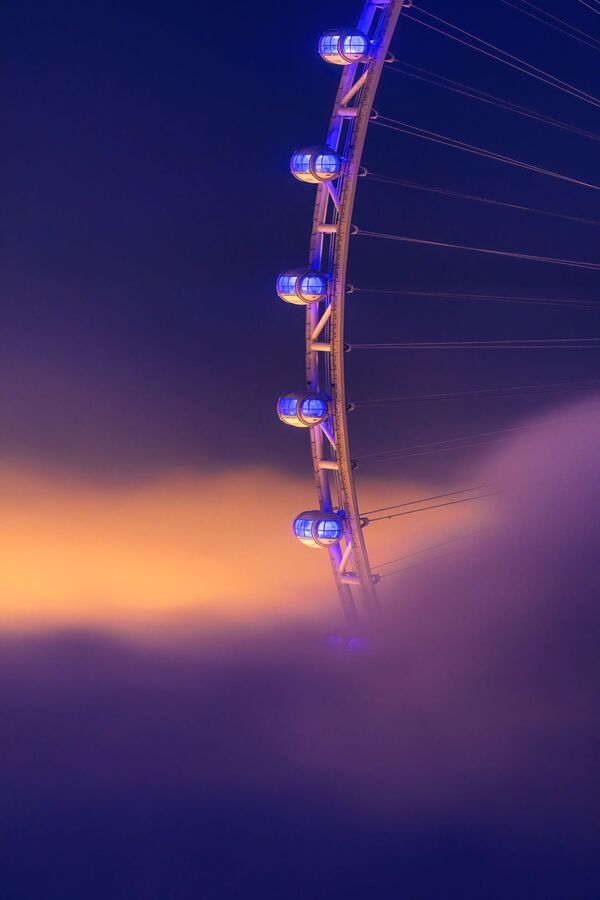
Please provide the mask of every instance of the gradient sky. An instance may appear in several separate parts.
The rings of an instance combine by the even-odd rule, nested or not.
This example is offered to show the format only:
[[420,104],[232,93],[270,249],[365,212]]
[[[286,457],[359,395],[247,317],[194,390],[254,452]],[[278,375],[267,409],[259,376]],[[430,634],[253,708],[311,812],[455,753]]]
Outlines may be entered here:
[[600,882],[597,819],[599,573],[597,560],[599,487],[600,415],[596,400],[546,422],[536,435],[520,436],[485,472],[500,485],[511,484],[502,515],[491,527],[433,565],[405,573],[390,595],[385,635],[368,656],[343,659],[327,650],[320,626],[215,636],[190,629],[176,640],[129,641],[90,630],[0,638],[0,699],[3,727],[0,749],[0,826],[3,894],[11,898],[153,898],[347,898],[415,896],[429,900],[529,898],[595,900]]
[[[291,180],[287,167],[292,148],[323,139],[338,72],[315,56],[314,43],[322,27],[353,18],[348,2],[281,4],[269,8],[235,3],[224,27],[220,7],[187,4],[25,3],[7,5],[3,17],[3,108],[8,127],[2,147],[3,292],[1,454],[105,478],[137,478],[176,466],[210,469],[265,462],[296,471],[307,461],[303,435],[284,433],[272,413],[277,393],[298,386],[303,376],[301,310],[286,307],[274,298],[273,281],[279,269],[304,263],[314,190]],[[372,183],[361,183],[355,220],[366,228],[565,257],[594,259],[598,229],[441,198]],[[380,112],[594,182],[598,145],[386,71],[377,103]],[[595,273],[357,240],[353,246],[350,279],[361,286],[595,298]],[[349,340],[578,336],[595,332],[596,312],[487,304],[421,301],[356,295],[349,305]],[[348,359],[350,397],[595,377],[599,372],[594,354],[355,354]],[[371,170],[598,220],[597,193],[372,128],[364,160]],[[596,110],[405,21],[400,24],[393,48],[399,57],[596,131]],[[596,54],[495,1],[489,4],[467,2],[454,12],[456,21],[594,93],[599,80]],[[414,443],[481,429],[524,411],[511,403],[453,405],[424,416],[421,408],[386,409],[386,414],[357,413],[352,422],[357,454],[398,440]],[[571,19],[593,29],[595,17],[582,11]],[[412,464],[439,476],[440,465]]]
[[[306,435],[280,425],[273,411],[277,394],[303,385],[303,312],[276,300],[274,277],[306,260],[313,190],[288,175],[290,152],[323,139],[339,72],[318,58],[314,44],[324,28],[352,23],[361,4],[339,0],[270,4],[9,2],[0,15],[1,192],[0,477],[0,694],[5,736],[0,744],[0,892],[10,900],[188,900],[361,898],[596,900],[599,890],[594,763],[598,742],[593,685],[597,682],[598,405],[570,394],[356,409],[350,423],[354,455],[535,422],[539,427],[502,445],[358,468],[357,479],[363,508],[491,480],[509,489],[510,498],[368,529],[375,561],[485,528],[484,534],[436,566],[417,567],[385,589],[392,612],[387,644],[353,668],[320,648],[323,630],[339,620],[326,559],[297,545],[288,532],[292,517],[314,503]],[[599,228],[364,181],[360,183],[354,221],[366,229],[590,261],[597,260]],[[349,278],[357,287],[597,300],[598,273],[356,238],[352,245]],[[357,294],[348,298],[348,340],[357,342],[600,336],[598,310]],[[348,355],[349,399],[600,379],[600,353],[583,351],[356,353]],[[597,184],[599,142],[567,134],[386,70],[375,106],[381,113]],[[598,191],[551,180],[372,127],[363,160],[372,172],[600,221]],[[391,49],[400,58],[600,134],[598,110],[428,32],[403,14]],[[506,2],[418,0],[424,7],[599,96],[598,53],[519,13]],[[600,38],[600,18],[582,4],[539,0],[539,5]]]
[[[272,283],[278,270],[304,261],[314,191],[290,179],[287,159],[292,148],[322,139],[339,71],[320,60],[313,49],[321,28],[352,18],[347,3],[278,6],[263,14],[249,4],[236,4],[223,37],[220,10],[191,4],[25,4],[9,4],[4,13],[2,100],[8,127],[2,146],[2,259],[4,296],[0,362],[0,462],[6,472],[25,472],[18,485],[39,477],[54,495],[78,493],[83,481],[106,509],[119,487],[125,499],[138,490],[161,493],[165,478],[200,483],[214,472],[239,484],[248,468],[274,471],[273,484],[222,498],[233,524],[257,515],[267,531],[279,477],[290,478],[287,520],[314,502],[305,434],[282,428],[272,411],[277,394],[303,383],[303,313],[276,300]],[[598,228],[361,181],[355,220],[365,227],[430,238],[594,260]],[[589,336],[600,326],[596,310],[423,299],[356,293],[348,303],[348,338],[352,341]],[[352,246],[350,280],[363,287],[595,299],[596,273],[357,239]],[[349,355],[347,381],[349,399],[596,378],[600,372],[597,354],[590,352],[422,352]],[[549,128],[388,71],[376,103],[381,112],[594,182],[598,143]],[[595,193],[373,127],[364,158],[372,171],[599,220]],[[358,408],[350,422],[354,455],[501,428],[572,397],[568,395]],[[397,56],[595,131],[595,109],[428,32],[406,18],[392,46]],[[599,76],[595,53],[496,1],[482,15],[480,3],[465,4],[457,22],[529,58],[541,66],[593,92]],[[409,497],[419,496],[417,486],[462,486],[481,449],[361,467],[357,476],[363,508],[375,506],[381,478],[393,479]],[[210,544],[211,505],[205,504],[190,542]],[[42,537],[41,550],[64,572],[73,554],[72,539],[62,542],[63,553],[49,553]],[[77,535],[79,519],[66,495],[59,526]],[[45,591],[47,616],[54,618],[63,577]],[[271,519],[274,555],[280,556],[284,513]],[[75,585],[88,596],[105,590],[106,580],[92,577]],[[39,555],[25,542],[13,560]],[[13,501],[33,513],[31,492]],[[284,551],[294,566],[303,566],[296,547]],[[36,522],[49,519],[41,493]],[[122,567],[140,571],[134,550]],[[186,605],[196,597],[196,579],[191,579]],[[593,27],[582,7],[578,25]],[[149,578],[160,584],[163,575],[152,568]],[[311,563],[326,578],[327,564]],[[91,556],[107,559],[99,545]]]

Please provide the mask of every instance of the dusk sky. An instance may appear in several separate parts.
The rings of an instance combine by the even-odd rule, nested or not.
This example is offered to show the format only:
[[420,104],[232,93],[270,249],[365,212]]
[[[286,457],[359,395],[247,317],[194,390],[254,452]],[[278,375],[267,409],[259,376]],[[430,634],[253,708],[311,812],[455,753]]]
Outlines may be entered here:
[[[354,350],[346,356],[350,430],[361,509],[483,485],[490,498],[368,527],[372,561],[406,558],[406,570],[381,582],[386,632],[359,660],[337,657],[326,638],[342,621],[327,559],[293,541],[291,519],[316,504],[307,434],[279,423],[274,406],[280,392],[304,388],[303,310],[277,300],[277,272],[306,264],[314,190],[288,173],[291,150],[323,141],[340,71],[319,58],[315,47],[322,30],[356,22],[360,0],[295,4],[9,3],[0,16],[2,326],[0,364],[0,692],[4,723],[0,765],[0,894],[8,900],[322,898],[550,898],[591,900],[600,894],[596,771],[598,670],[600,349]],[[419,12],[403,10],[374,106],[380,114],[563,175],[562,180],[371,124],[362,161],[372,177],[360,178],[353,221],[365,231],[599,264],[600,4],[597,0],[469,0],[457,5],[421,0],[415,3],[587,93],[587,103],[419,25]],[[351,243],[346,327],[348,343],[600,338],[599,271],[358,236]],[[563,123],[559,128],[424,82],[425,69]],[[447,401],[372,403],[383,398],[481,390],[481,396]],[[425,447],[482,434],[457,450],[372,456],[390,448]],[[415,183],[512,205],[500,206],[413,188]]]

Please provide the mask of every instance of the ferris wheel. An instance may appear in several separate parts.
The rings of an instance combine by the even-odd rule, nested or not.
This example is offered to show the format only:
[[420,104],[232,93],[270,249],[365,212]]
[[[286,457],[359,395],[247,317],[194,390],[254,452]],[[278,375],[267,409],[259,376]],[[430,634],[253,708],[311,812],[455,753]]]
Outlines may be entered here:
[[328,550],[335,582],[348,623],[354,627],[361,621],[371,620],[377,613],[376,578],[372,572],[363,532],[365,521],[360,517],[348,433],[345,375],[344,307],[348,287],[346,279],[353,209],[363,150],[377,88],[386,60],[390,60],[389,47],[402,8],[411,4],[405,0],[366,0],[355,29],[325,32],[320,39],[318,49],[324,60],[343,68],[324,146],[303,148],[293,153],[290,165],[292,175],[300,181],[316,185],[316,192],[308,267],[286,271],[277,278],[277,292],[281,300],[306,307],[306,390],[280,396],[277,409],[280,419],[288,425],[309,428],[315,483],[319,508],[302,512],[293,520],[294,535],[306,546]]
[[[389,48],[403,8],[418,14],[417,23],[599,110],[599,99],[425,10],[411,0],[365,0],[356,28],[324,32],[317,47],[323,60],[343,68],[324,145],[298,149],[291,155],[290,170],[296,180],[316,186],[308,264],[282,272],[277,279],[277,295],[285,302],[305,308],[305,348],[306,380],[304,388],[278,397],[277,412],[282,423],[309,430],[317,506],[298,514],[293,522],[293,534],[303,545],[328,552],[335,583],[348,624],[355,631],[378,618],[377,576],[370,562],[363,530],[370,520],[359,508],[354,475],[356,465],[350,450],[348,415],[352,407],[346,396],[345,355],[352,347],[365,349],[421,347],[519,349],[600,349],[600,337],[586,337],[487,341],[454,341],[349,345],[345,338],[345,298],[354,290],[347,281],[350,240],[356,234],[532,263],[563,267],[590,273],[600,271],[600,262],[559,258],[508,249],[499,249],[359,230],[352,222],[358,178],[369,174],[361,164],[369,123],[422,140],[470,154],[560,183],[600,192],[599,185],[405,122],[378,115],[372,108],[384,67],[398,63]],[[516,116],[599,142],[600,135],[408,63],[404,74]],[[600,228],[600,221],[392,178],[371,175],[376,180],[459,199],[567,221]],[[482,389],[434,395],[452,399],[499,394],[518,396],[525,392],[598,389],[600,378],[587,381],[508,387],[498,391]],[[467,294],[412,292],[416,295],[456,297],[496,302],[543,304],[560,309],[600,309],[599,305],[583,300]],[[478,445],[471,440],[499,435],[496,431],[436,442],[434,451]],[[454,498],[466,492],[452,491],[438,497],[454,496],[440,506],[480,499],[487,494]],[[560,28],[568,37],[582,41],[579,28],[570,33]],[[556,29],[553,15],[544,24]]]

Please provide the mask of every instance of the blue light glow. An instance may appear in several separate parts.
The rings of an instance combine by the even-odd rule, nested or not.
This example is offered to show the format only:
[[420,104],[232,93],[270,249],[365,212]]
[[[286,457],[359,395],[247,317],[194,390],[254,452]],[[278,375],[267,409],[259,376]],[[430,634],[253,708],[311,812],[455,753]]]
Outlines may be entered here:
[[292,418],[296,417],[296,410],[297,402],[294,397],[284,396],[278,400],[278,412],[280,416]]
[[315,173],[320,174],[334,174],[338,173],[340,168],[339,159],[334,153],[319,153],[315,155],[313,163]]
[[283,294],[288,294],[286,295],[294,294],[298,277],[297,275],[283,274],[279,276],[277,283],[277,292]]
[[342,536],[342,524],[336,519],[323,519],[316,522],[316,535],[319,540],[327,540],[338,541]]
[[318,52],[326,61],[338,65],[347,65],[363,61],[367,58],[370,45],[368,37],[360,31],[331,31],[323,34],[319,40],[318,47]]
[[364,56],[368,49],[368,40],[365,35],[359,33],[354,34],[349,34],[343,37],[341,44],[342,53],[349,55],[357,55]]
[[327,33],[322,36],[319,41],[318,52],[322,55],[335,55],[339,53],[338,48],[341,35],[333,33]]
[[342,521],[339,515],[319,510],[311,510],[300,513],[295,519],[293,525],[293,533],[305,545],[316,549],[329,547],[339,542],[343,536],[343,528]]
[[312,540],[312,521],[307,519],[298,518],[294,520],[293,527],[295,536],[296,536],[302,539]]
[[300,282],[300,294],[317,295],[322,296],[327,292],[327,284],[325,279],[322,275],[315,273],[303,277]]
[[294,151],[290,160],[290,169],[295,178],[306,183],[316,183],[333,180],[338,177],[341,171],[341,160],[335,150],[325,147],[310,147]]
[[328,410],[326,401],[321,398],[306,398],[300,402],[300,412],[303,417],[307,419],[323,419],[327,414]]
[[366,637],[358,636],[350,637],[346,635],[335,634],[326,636],[326,643],[329,649],[342,655],[348,655],[355,656],[365,654],[368,650],[368,641]]
[[308,175],[311,174],[310,161],[311,163],[311,154],[301,152],[293,154],[291,161],[291,166],[292,172]]

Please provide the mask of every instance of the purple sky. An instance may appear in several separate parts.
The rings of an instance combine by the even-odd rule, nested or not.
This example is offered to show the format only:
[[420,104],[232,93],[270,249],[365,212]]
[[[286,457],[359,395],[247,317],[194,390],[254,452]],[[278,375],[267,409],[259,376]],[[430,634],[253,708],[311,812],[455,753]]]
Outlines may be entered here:
[[134,645],[89,632],[3,639],[0,682],[4,734],[0,754],[3,878],[11,897],[191,897],[361,896],[393,897],[405,889],[421,897],[596,897],[598,888],[597,787],[598,716],[597,712],[599,597],[598,538],[600,419],[598,403],[589,401],[543,423],[533,435],[520,437],[482,472],[503,489],[501,521],[434,564],[391,580],[386,640],[363,657],[343,660],[321,645],[314,630],[204,639],[199,635],[165,647]]
[[[350,415],[353,455],[519,425],[555,410],[532,431],[481,461],[479,452],[429,454],[356,471],[360,488],[384,483],[452,485],[460,472],[494,485],[496,515],[488,530],[387,581],[385,637],[363,656],[341,658],[324,645],[324,625],[174,637],[156,627],[150,642],[110,636],[100,630],[0,632],[0,897],[2,900],[596,900],[600,896],[598,762],[600,405],[565,394],[484,394],[466,401],[368,405],[369,400],[599,379],[598,351],[353,352],[348,356],[348,399],[367,402]],[[323,138],[338,75],[314,51],[321,30],[354,20],[360,3],[308,0],[301,4],[7,0],[1,23],[0,266],[3,286],[0,324],[0,479],[13,470],[49,479],[47,516],[28,520],[29,507],[6,506],[4,531],[27,534],[3,574],[22,588],[57,587],[60,571],[88,576],[91,558],[108,581],[117,572],[128,586],[141,574],[153,579],[142,561],[174,547],[172,570],[185,582],[182,559],[207,582],[209,538],[195,540],[199,521],[214,541],[218,521],[227,565],[243,583],[261,584],[235,542],[249,529],[288,537],[291,518],[314,503],[306,436],[276,420],[276,396],[304,383],[302,315],[275,298],[279,270],[304,264],[314,192],[288,175],[289,153]],[[598,225],[538,215],[532,208],[598,222],[598,108],[465,49],[403,18],[392,50],[403,62],[437,71],[593,133],[585,138],[386,70],[376,104],[380,112],[597,185],[595,190],[371,128],[363,161],[373,172],[529,207],[529,212],[361,180],[354,219],[362,228],[592,262],[598,255]],[[353,342],[575,338],[598,336],[598,272],[357,238],[352,244],[347,339]],[[513,10],[529,0],[417,1],[569,82],[600,96],[598,52]],[[227,484],[238,505],[230,517],[222,496],[197,502],[203,516],[184,518],[175,492],[163,488],[183,473],[196,486]],[[296,563],[269,547],[250,561],[264,574],[266,603],[289,604],[271,577],[276,566],[292,582]],[[581,3],[537,0],[552,13],[596,34],[600,19]],[[584,305],[466,301],[464,293],[585,301]],[[139,485],[157,483],[163,506],[143,506],[129,516]],[[240,589],[230,608],[252,608],[260,602]],[[459,297],[409,297],[379,290],[459,294]],[[276,474],[265,491],[246,467]],[[303,496],[285,509],[285,479]],[[119,597],[93,596],[105,617]],[[139,509],[147,542],[137,556]],[[80,506],[54,488],[70,483]]]

